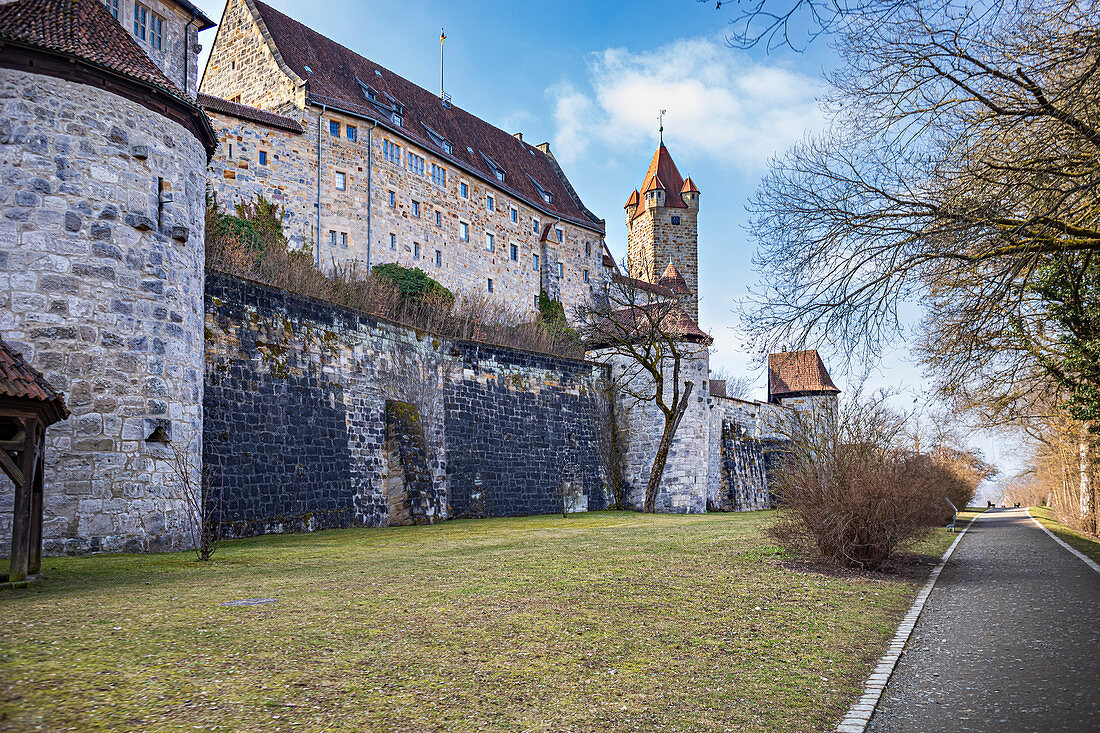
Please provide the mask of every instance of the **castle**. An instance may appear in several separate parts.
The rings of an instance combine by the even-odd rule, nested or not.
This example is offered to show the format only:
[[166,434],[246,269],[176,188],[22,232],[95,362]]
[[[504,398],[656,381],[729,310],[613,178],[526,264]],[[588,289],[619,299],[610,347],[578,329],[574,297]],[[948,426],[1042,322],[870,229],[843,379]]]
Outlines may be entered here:
[[[215,24],[186,0],[0,0],[0,274],[6,286],[0,308],[2,336],[65,397],[73,416],[48,430],[43,534],[48,552],[167,549],[187,545],[191,511],[169,464],[174,451],[183,451],[192,483],[210,474],[218,484],[219,520],[233,534],[553,511],[564,465],[577,489],[575,508],[606,507],[600,441],[607,430],[599,392],[606,363],[576,361],[433,336],[204,269],[204,193],[210,188],[224,207],[260,194],[286,207],[286,227],[293,245],[311,248],[322,268],[345,262],[416,265],[453,289],[481,291],[533,314],[540,291],[570,306],[591,301],[616,283],[632,283],[682,307],[693,355],[684,374],[698,386],[672,446],[658,504],[666,512],[761,508],[772,504],[765,469],[784,427],[801,410],[831,409],[837,391],[815,351],[772,355],[767,403],[730,399],[709,375],[709,338],[698,325],[697,219],[701,194],[690,178],[683,179],[663,143],[627,204],[628,272],[620,272],[604,244],[605,224],[583,205],[546,144],[533,146],[329,40],[257,0],[228,0],[200,87],[198,33]],[[621,412],[630,505],[646,480],[661,422],[645,407]]]

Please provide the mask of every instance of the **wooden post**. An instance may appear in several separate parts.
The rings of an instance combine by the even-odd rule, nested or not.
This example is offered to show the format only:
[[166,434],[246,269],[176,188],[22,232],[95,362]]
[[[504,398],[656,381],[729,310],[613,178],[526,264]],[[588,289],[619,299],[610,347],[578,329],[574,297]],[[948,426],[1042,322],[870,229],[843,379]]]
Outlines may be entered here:
[[28,571],[30,575],[41,573],[44,478],[45,426],[39,427],[40,432],[35,444],[36,460],[36,468],[31,492],[30,533],[30,541],[28,565]]
[[29,566],[31,523],[31,497],[35,468],[37,433],[37,420],[33,417],[24,417],[19,420],[23,424],[24,442],[20,457],[20,476],[12,477],[15,488],[9,580],[13,582],[26,580]]

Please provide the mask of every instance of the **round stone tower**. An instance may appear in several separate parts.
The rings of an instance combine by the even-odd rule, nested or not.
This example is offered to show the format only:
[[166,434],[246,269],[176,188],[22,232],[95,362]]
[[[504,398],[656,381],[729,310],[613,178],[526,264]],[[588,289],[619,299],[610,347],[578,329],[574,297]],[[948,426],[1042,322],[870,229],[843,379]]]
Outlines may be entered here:
[[[162,2],[159,31],[146,26],[144,46],[97,0],[0,0],[0,276],[4,283],[0,303],[0,325],[5,339],[66,396],[73,417],[49,430],[46,458],[44,544],[47,552],[166,549],[190,544],[189,502],[169,460],[179,448],[193,486],[201,475],[205,166],[215,144],[210,124],[189,96],[194,69],[179,60],[195,61],[195,14],[179,14]],[[0,484],[0,501],[11,502],[11,485]],[[178,83],[165,74],[177,70]]]

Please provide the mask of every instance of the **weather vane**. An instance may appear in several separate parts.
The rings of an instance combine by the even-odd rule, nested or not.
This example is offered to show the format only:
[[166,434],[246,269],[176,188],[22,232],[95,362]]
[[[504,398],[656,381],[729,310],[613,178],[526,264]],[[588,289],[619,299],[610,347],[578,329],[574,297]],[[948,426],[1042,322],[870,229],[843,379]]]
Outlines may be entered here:
[[661,108],[659,116],[659,141],[662,146],[663,144],[663,118],[667,110]]

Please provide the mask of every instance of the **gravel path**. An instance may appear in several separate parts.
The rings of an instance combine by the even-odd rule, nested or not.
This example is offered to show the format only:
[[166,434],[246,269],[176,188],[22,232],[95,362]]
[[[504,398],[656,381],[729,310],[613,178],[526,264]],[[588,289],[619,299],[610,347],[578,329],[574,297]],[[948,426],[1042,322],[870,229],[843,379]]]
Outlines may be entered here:
[[1100,575],[1054,542],[1031,521],[1024,509],[1001,509],[982,514],[961,541],[934,588],[868,728],[876,733],[971,731],[1100,731]]

